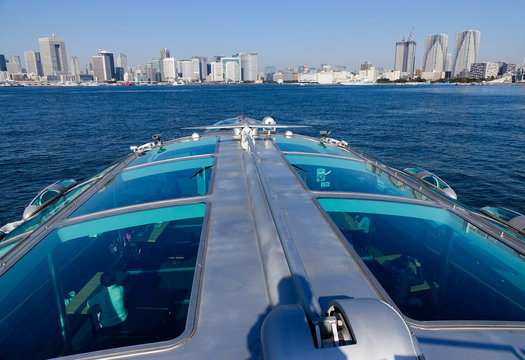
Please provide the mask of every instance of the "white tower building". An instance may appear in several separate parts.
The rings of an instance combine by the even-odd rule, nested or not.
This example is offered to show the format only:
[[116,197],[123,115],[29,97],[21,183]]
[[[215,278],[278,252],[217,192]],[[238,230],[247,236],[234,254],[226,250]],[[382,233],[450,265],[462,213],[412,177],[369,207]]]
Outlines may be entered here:
[[478,53],[481,33],[476,30],[468,30],[466,31],[456,33],[455,42],[455,47],[452,62],[452,77],[464,77],[468,76],[471,64],[476,62]]
[[425,41],[424,56],[423,61],[422,72],[431,72],[440,73],[446,71],[446,60],[448,39],[448,35],[444,34],[435,34],[431,35],[427,35]]

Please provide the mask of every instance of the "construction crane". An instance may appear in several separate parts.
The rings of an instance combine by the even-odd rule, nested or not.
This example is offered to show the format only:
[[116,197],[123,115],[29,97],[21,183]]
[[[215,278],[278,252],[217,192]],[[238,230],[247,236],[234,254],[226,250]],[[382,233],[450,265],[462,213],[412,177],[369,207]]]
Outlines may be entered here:
[[412,40],[416,33],[415,30],[415,26],[413,26],[407,38],[399,33],[397,34],[401,37],[401,41],[403,42],[408,41],[412,41]]
[[415,35],[416,34],[415,30],[415,26],[413,26],[409,34],[409,36],[407,40],[408,41],[412,41],[412,39]]

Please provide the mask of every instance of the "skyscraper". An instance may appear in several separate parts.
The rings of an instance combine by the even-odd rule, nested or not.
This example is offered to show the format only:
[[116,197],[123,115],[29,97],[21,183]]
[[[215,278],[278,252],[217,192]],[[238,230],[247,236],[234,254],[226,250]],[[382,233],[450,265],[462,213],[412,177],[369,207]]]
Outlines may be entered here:
[[125,54],[121,53],[118,56],[117,54],[116,62],[116,66],[118,67],[122,67],[126,72],[127,66],[127,57]]
[[205,80],[208,73],[207,68],[207,59],[204,57],[197,56],[193,56],[192,59],[194,71],[194,79],[203,81],[204,80]]
[[471,64],[476,62],[478,53],[481,33],[476,30],[469,30],[456,33],[454,52],[452,62],[452,77],[467,77],[470,69]]
[[404,72],[413,75],[415,67],[415,60],[416,42],[411,40],[407,41],[396,42],[395,62],[394,69],[396,71]]
[[155,75],[154,79],[153,76],[150,81],[162,81],[163,65],[163,59],[159,58],[153,58],[151,64],[152,68],[156,69],[155,70]]
[[124,74],[126,73],[127,69],[127,57],[125,54],[121,53],[117,55],[116,62],[116,66],[115,71],[117,80],[124,80]]
[[63,73],[68,71],[67,57],[66,53],[65,42],[63,39],[54,38],[54,34],[52,38],[39,38],[39,44],[42,64],[43,70],[44,75],[59,75],[59,73]]
[[99,56],[92,56],[93,68],[93,73],[95,80],[102,81],[108,81],[115,80],[116,78],[113,56],[113,54],[107,51],[99,51]]
[[258,65],[257,60],[257,53],[240,53],[235,56],[240,58],[241,62],[241,77],[242,81],[247,81],[249,82],[257,80]]
[[162,59],[162,66],[163,70],[162,75],[162,80],[165,81],[173,81],[175,80],[177,76],[176,65],[176,59],[174,58],[169,57],[167,58]]
[[43,76],[43,73],[41,60],[40,53],[36,51],[25,51],[24,56],[26,64],[26,70],[27,74],[31,75],[32,74],[38,76]]
[[239,82],[242,80],[241,73],[241,59],[238,57],[222,57],[221,61],[223,68],[223,80],[227,82]]
[[5,55],[1,54],[0,55],[0,71],[7,71],[7,69]]
[[162,48],[160,51],[160,55],[161,59],[170,58],[170,51],[166,48]]
[[72,75],[81,75],[80,68],[78,57],[71,57],[70,62],[70,70]]
[[18,71],[18,73],[22,73],[22,67],[21,63],[20,56],[17,55],[13,55],[11,58],[11,63],[16,64]]
[[427,35],[425,39],[425,45],[422,70],[424,72],[430,72],[441,73],[446,71],[446,60],[448,39],[448,35],[444,34],[434,34],[432,35]]
[[181,75],[184,80],[188,82],[193,80],[194,74],[194,68],[193,61],[191,60],[181,60],[180,63],[180,69]]

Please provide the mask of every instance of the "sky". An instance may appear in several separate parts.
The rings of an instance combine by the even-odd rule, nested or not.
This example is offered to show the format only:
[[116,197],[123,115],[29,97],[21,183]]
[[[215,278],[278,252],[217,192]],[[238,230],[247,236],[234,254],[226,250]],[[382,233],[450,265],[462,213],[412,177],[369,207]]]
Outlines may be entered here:
[[525,60],[525,0],[507,0],[502,2],[483,0],[446,0],[432,1],[378,0],[374,1],[334,0],[313,1],[279,0],[202,0],[198,1],[162,0],[150,1],[120,0],[59,1],[47,0],[0,0],[0,53],[10,59],[12,55],[19,55],[24,65],[23,51],[38,50],[38,38],[55,36],[66,41],[67,57],[78,56],[82,68],[100,48],[116,53],[127,54],[129,66],[143,64],[158,56],[160,49],[166,47],[176,59],[186,59],[192,56],[230,56],[239,52],[258,52],[259,72],[271,64],[279,69],[304,65],[317,67],[321,64],[342,65],[352,71],[359,70],[359,64],[368,61],[387,70],[393,68],[395,43],[415,29],[416,67],[422,66],[425,35],[443,33],[448,35],[448,52],[453,53],[456,32],[472,29],[481,31],[481,37],[478,61],[499,61],[522,64]]

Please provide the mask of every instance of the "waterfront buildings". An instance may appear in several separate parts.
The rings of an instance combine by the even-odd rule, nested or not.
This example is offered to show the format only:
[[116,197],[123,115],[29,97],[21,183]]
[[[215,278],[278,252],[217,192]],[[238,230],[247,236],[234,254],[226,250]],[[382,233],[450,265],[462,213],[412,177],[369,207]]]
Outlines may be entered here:
[[152,74],[150,79],[152,79],[149,81],[154,81],[158,82],[162,81],[163,65],[163,59],[161,58],[153,58],[151,64],[151,66],[154,70],[154,75]]
[[273,76],[276,72],[276,67],[274,66],[266,66],[265,69],[264,74],[265,72],[265,77],[266,81],[271,81],[273,80]]
[[415,62],[416,42],[410,40],[406,41],[396,42],[395,60],[394,69],[403,73],[407,73],[410,75],[414,75],[415,66]]
[[193,80],[194,74],[194,68],[192,60],[181,60],[180,63],[180,71],[182,79],[187,82],[191,82]]
[[81,75],[80,67],[78,57],[74,56],[70,58],[70,69],[71,75],[77,76],[75,75]]
[[253,82],[257,80],[257,70],[258,66],[257,59],[258,53],[239,53],[234,56],[240,58],[241,62],[241,77],[242,81],[249,82]]
[[423,62],[422,71],[429,73],[441,73],[446,71],[447,48],[448,40],[448,35],[444,34],[433,34],[431,35],[427,35],[425,39],[425,44]]
[[41,60],[40,53],[36,51],[26,51],[25,50],[24,55],[26,66],[26,71],[29,76],[33,75],[34,76],[38,77],[43,76],[43,73]]
[[22,73],[23,71],[22,65],[21,63],[20,56],[16,55],[13,55],[11,58],[11,63],[16,64],[18,72],[18,73]]
[[455,45],[452,62],[452,77],[467,77],[469,73],[471,64],[476,63],[480,41],[480,31],[474,30],[468,30],[466,31],[456,33],[455,41]]
[[162,75],[162,81],[166,81],[171,82],[175,81],[177,77],[176,63],[176,59],[174,58],[168,57],[162,59],[162,66],[163,70]]
[[207,72],[207,59],[204,57],[197,56],[193,56],[191,59],[193,67],[193,80],[198,81],[204,81],[206,80]]
[[166,48],[162,48],[160,51],[160,55],[161,59],[164,59],[172,57],[170,55],[170,51]]
[[51,76],[63,74],[68,72],[68,68],[66,50],[64,39],[55,38],[53,34],[53,38],[40,38],[39,40],[40,54],[44,76]]
[[486,62],[481,63],[472,63],[470,67],[469,78],[478,79],[482,79],[497,78],[499,70],[500,67],[498,63]]
[[214,61],[210,63],[210,81],[215,82],[222,82],[224,81],[223,72],[223,66],[221,61]]
[[93,75],[95,80],[100,81],[111,81],[116,80],[114,61],[113,54],[108,51],[99,51],[98,56],[92,56],[93,70]]
[[1,54],[0,55],[0,71],[7,71],[7,69],[5,55]]
[[372,63],[367,61],[367,62],[362,63],[360,66],[360,70],[368,70],[373,67],[373,64]]
[[228,82],[239,82],[242,80],[241,73],[241,59],[238,57],[222,57],[221,61],[223,68],[223,81]]
[[125,54],[121,53],[116,57],[116,64],[115,71],[116,79],[119,80],[124,80],[124,76],[126,72],[127,68],[127,57]]

